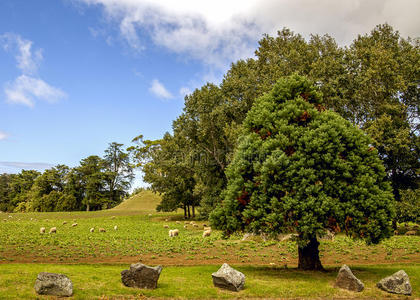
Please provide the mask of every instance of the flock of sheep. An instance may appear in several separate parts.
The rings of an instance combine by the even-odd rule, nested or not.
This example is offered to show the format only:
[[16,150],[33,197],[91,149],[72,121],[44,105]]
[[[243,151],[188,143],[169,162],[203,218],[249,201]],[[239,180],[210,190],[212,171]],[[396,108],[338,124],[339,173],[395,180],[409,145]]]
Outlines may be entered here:
[[[203,226],[203,238],[206,237],[210,236],[212,231],[210,226],[209,228],[205,223]],[[172,229],[167,233],[169,233],[169,237],[174,237],[179,235],[179,230],[177,229]],[[188,229],[188,225],[192,225],[194,227],[198,227],[200,226],[193,221],[190,222],[186,221],[184,223],[184,229]],[[165,223],[164,228],[165,228],[169,229],[169,225],[166,225]],[[181,224],[181,222],[180,221],[176,221],[176,224]],[[169,219],[165,219],[166,223],[168,220]]]
[[[206,237],[210,236],[212,232],[211,227],[208,227],[205,223],[203,226],[203,235],[202,233],[203,238]],[[170,229],[168,233],[169,233],[169,237],[173,237],[178,236],[180,232],[179,229]],[[184,223],[184,229],[188,229],[188,225],[190,225],[197,228],[200,226],[193,221],[190,222],[186,221]],[[51,227],[49,231],[49,234],[57,233],[57,227]],[[41,226],[40,231],[41,235],[46,233],[46,228]],[[73,219],[74,223],[72,223],[71,227],[76,227],[78,224]],[[107,231],[103,228],[99,228],[98,231],[101,232],[105,232]],[[89,231],[92,233],[96,230],[93,226]],[[118,230],[118,225],[114,225],[114,230]],[[169,229],[169,225],[165,224],[164,227],[165,228]],[[67,225],[67,221],[63,221],[63,225]],[[176,224],[181,224],[181,222],[176,220]],[[115,215],[110,218],[115,219]],[[164,220],[167,222],[170,220],[166,219]]]
[[[51,227],[48,234],[57,233],[57,227]],[[41,227],[40,229],[40,233],[43,234],[47,233],[46,232],[46,228],[45,227]],[[77,220],[72,220],[75,222],[71,225],[71,227],[75,227],[78,225],[75,221]],[[101,232],[105,232],[107,231],[103,228],[99,228],[98,231]],[[92,234],[95,230],[95,228],[93,227],[89,230]],[[118,226],[116,224],[114,227],[114,230],[118,230]],[[63,223],[61,224],[66,225],[67,223],[67,221],[63,221]],[[112,219],[116,218],[114,217],[116,216],[112,216]]]

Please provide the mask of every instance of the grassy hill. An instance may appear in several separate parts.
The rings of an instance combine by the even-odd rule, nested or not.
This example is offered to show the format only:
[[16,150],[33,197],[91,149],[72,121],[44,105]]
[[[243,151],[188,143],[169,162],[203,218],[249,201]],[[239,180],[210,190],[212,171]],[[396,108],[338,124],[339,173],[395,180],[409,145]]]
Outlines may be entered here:
[[156,207],[160,202],[161,200],[160,196],[150,191],[145,190],[125,200],[120,204],[111,210],[126,211],[155,211]]

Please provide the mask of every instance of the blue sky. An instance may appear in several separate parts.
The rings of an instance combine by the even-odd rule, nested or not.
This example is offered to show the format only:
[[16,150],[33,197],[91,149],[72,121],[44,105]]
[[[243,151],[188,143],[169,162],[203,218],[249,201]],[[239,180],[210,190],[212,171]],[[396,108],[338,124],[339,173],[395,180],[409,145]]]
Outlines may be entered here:
[[335,0],[312,1],[308,0],[193,1],[187,0],[170,1],[160,0],[62,0],[51,1],[2,0],[0,4],[0,172],[19,172],[22,168],[39,169],[62,163],[75,167],[81,159],[93,154],[102,155],[108,144],[114,141],[129,145],[132,138],[139,134],[151,139],[158,138],[171,129],[171,123],[182,111],[184,95],[208,81],[218,83],[232,61],[252,56],[263,33],[273,34],[285,26],[308,37],[310,33],[329,34],[335,37],[340,44],[348,44],[359,33],[369,32],[376,24],[388,22],[404,36],[419,37],[420,22],[417,15],[420,10],[420,0],[374,0],[370,1],[344,0],[338,4]]

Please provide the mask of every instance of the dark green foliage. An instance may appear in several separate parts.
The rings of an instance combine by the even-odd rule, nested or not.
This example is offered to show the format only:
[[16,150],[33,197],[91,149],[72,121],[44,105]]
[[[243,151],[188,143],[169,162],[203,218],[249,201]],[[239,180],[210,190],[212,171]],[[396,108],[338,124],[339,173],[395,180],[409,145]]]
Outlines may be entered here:
[[132,148],[136,158],[144,173],[144,181],[150,183],[152,190],[161,194],[162,202],[156,207],[157,211],[162,211],[169,212],[180,208],[184,210],[184,218],[195,217],[195,207],[199,205],[198,199],[194,193],[196,182],[193,176],[194,173],[187,158],[189,154],[188,141],[176,131],[174,137],[168,133],[164,135],[163,139],[155,141],[143,140],[142,135],[133,140],[139,144]]
[[130,187],[133,174],[128,154],[121,150],[122,144],[112,143],[107,150],[104,159],[98,156],[90,156],[82,160],[79,166],[71,169],[64,165],[58,165],[41,173],[32,170],[28,171],[23,170],[18,174],[0,174],[0,210],[12,212],[38,211],[42,212],[57,211],[88,210],[98,210],[112,207],[120,203]]
[[397,216],[396,218],[398,222],[413,222],[420,223],[420,189],[414,190],[408,189],[400,192],[401,196],[401,201],[396,203],[396,210]]
[[244,121],[242,134],[232,162],[226,170],[228,184],[223,196],[223,204],[211,214],[210,218],[213,225],[224,230],[227,235],[239,230],[249,232],[275,234],[292,231],[296,231],[299,235],[300,245],[304,245],[311,239],[323,233],[328,229],[338,232],[343,231],[354,238],[363,238],[369,243],[376,243],[391,235],[390,218],[394,216],[393,199],[390,185],[386,180],[385,169],[371,140],[363,131],[358,129],[334,112],[324,109],[321,95],[313,85],[303,77],[295,75],[279,80],[270,93],[258,98]]
[[204,217],[220,202],[220,194],[226,186],[225,168],[230,163],[243,120],[255,99],[270,91],[278,78],[296,73],[307,77],[315,83],[324,96],[324,104],[327,109],[332,109],[361,129],[366,130],[373,139],[372,143],[378,151],[386,169],[386,173],[391,182],[396,200],[400,200],[399,189],[417,188],[420,150],[419,134],[420,56],[418,40],[404,39],[388,25],[377,25],[369,34],[358,36],[349,47],[339,47],[333,37],[312,35],[308,40],[286,28],[278,32],[276,36],[267,35],[260,40],[255,59],[241,60],[233,64],[226,74],[220,87],[210,84],[205,85],[186,97],[184,112],[174,123],[174,128],[178,128],[191,142],[187,151],[191,151],[194,156],[205,157],[205,160],[195,160],[194,173],[197,182],[194,193],[201,199],[201,212]]

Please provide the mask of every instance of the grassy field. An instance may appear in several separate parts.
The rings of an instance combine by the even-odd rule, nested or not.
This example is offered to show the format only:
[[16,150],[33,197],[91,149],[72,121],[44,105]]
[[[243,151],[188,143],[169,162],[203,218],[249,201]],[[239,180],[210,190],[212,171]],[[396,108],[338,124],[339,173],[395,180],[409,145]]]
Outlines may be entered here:
[[146,211],[154,212],[157,206],[160,202],[160,197],[156,194],[152,193],[151,191],[146,190],[139,193],[124,201],[116,207],[111,210],[116,211],[137,211],[148,212]]
[[[63,273],[71,278],[74,286],[74,299],[112,299],[152,297],[157,298],[200,298],[204,299],[225,298],[285,298],[290,297],[331,299],[336,298],[399,299],[420,297],[420,267],[411,265],[375,266],[353,266],[353,272],[365,283],[365,288],[361,293],[351,292],[334,288],[334,283],[337,272],[337,268],[329,268],[326,273],[314,272],[308,272],[264,266],[234,266],[246,275],[245,289],[237,293],[218,289],[213,286],[212,282],[211,273],[217,271],[218,266],[209,265],[205,266],[174,266],[164,267],[160,277],[157,290],[141,290],[124,287],[121,283],[120,272],[129,266],[118,264],[94,264],[62,265],[40,264],[2,264],[0,268],[0,299],[32,299],[36,297],[33,287],[37,274],[43,271]],[[403,297],[386,293],[376,288],[375,284],[382,278],[400,269],[404,269],[410,276],[414,292],[412,297]],[[46,297],[37,296],[42,299],[49,299]]]
[[[154,213],[153,208],[160,199],[147,191],[124,202],[118,207],[111,210],[95,212],[0,214],[0,299],[31,299],[35,297],[33,286],[37,273],[43,271],[65,273],[72,279],[75,286],[75,299],[90,299],[103,296],[112,298],[136,296],[198,298],[259,297],[333,297],[341,295],[348,297],[382,298],[386,295],[375,288],[375,283],[381,278],[402,268],[410,275],[415,297],[420,297],[420,236],[395,236],[378,245],[368,246],[360,241],[354,241],[340,234],[334,241],[322,240],[320,247],[321,260],[328,269],[328,273],[299,272],[295,269],[297,262],[297,247],[295,242],[264,241],[260,239],[241,241],[242,235],[236,235],[227,240],[222,240],[220,232],[214,231],[210,237],[202,238],[203,222],[196,222],[199,226],[184,225],[181,214]],[[139,261],[151,265],[161,264],[165,267],[159,282],[159,288],[154,291],[141,291],[122,287],[119,273],[133,263]],[[238,294],[215,289],[212,285],[210,275],[224,262],[232,264],[247,275],[246,289]],[[366,289],[363,293],[355,295],[332,288],[338,268],[344,263],[348,264],[365,283]],[[57,234],[40,234],[40,227],[57,227]],[[179,228],[179,237],[169,238],[166,224],[171,229]],[[99,232],[98,228],[104,228],[107,232]],[[88,230],[92,227],[96,230],[92,233]],[[75,228],[70,225],[77,222]]]

